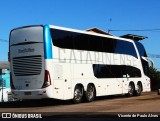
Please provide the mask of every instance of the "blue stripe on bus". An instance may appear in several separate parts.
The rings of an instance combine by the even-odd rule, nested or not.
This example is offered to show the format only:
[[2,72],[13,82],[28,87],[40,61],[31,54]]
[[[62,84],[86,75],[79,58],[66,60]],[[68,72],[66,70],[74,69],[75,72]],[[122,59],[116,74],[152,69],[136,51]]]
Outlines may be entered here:
[[45,58],[46,59],[52,59],[52,44],[51,40],[50,29],[49,25],[45,25],[44,28],[44,48],[45,54],[44,52],[45,56],[44,54]]

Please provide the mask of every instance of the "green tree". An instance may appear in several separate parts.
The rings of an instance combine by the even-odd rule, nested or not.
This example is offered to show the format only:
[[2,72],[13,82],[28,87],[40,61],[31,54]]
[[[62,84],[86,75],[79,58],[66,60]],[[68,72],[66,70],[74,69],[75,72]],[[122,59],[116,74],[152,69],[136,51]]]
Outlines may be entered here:
[[160,89],[160,71],[159,71],[155,68],[151,67],[149,68],[150,72],[151,85],[151,89],[154,90]]

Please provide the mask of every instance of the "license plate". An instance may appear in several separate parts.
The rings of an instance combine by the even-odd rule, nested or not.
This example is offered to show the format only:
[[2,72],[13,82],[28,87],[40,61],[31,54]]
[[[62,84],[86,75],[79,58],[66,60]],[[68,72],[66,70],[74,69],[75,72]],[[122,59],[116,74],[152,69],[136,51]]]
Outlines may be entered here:
[[24,92],[25,95],[31,95],[31,92]]

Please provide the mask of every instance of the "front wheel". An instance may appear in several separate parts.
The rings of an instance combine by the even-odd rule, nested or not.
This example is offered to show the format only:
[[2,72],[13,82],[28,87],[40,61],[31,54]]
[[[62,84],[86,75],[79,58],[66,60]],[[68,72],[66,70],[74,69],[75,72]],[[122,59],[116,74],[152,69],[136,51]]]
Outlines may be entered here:
[[77,85],[75,88],[74,92],[74,96],[73,101],[75,104],[81,103],[82,102],[83,92],[83,88],[80,87],[82,86]]
[[92,102],[94,100],[95,96],[95,87],[93,85],[89,85],[88,84],[87,89],[85,93],[85,98],[87,102]]
[[137,90],[135,90],[135,94],[136,96],[140,96],[142,91],[142,85],[143,84],[139,83],[137,85]]
[[128,91],[127,96],[129,97],[133,96],[135,88],[133,83],[130,83],[128,87]]

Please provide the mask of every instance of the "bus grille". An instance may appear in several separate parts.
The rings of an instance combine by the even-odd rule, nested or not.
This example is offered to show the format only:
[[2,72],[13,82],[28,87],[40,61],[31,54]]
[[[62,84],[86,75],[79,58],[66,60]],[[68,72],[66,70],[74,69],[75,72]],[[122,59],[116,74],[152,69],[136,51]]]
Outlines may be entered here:
[[13,58],[13,71],[16,76],[24,76],[35,75],[39,75],[41,73],[42,67],[42,57],[38,55],[39,56],[31,56],[19,57]]

